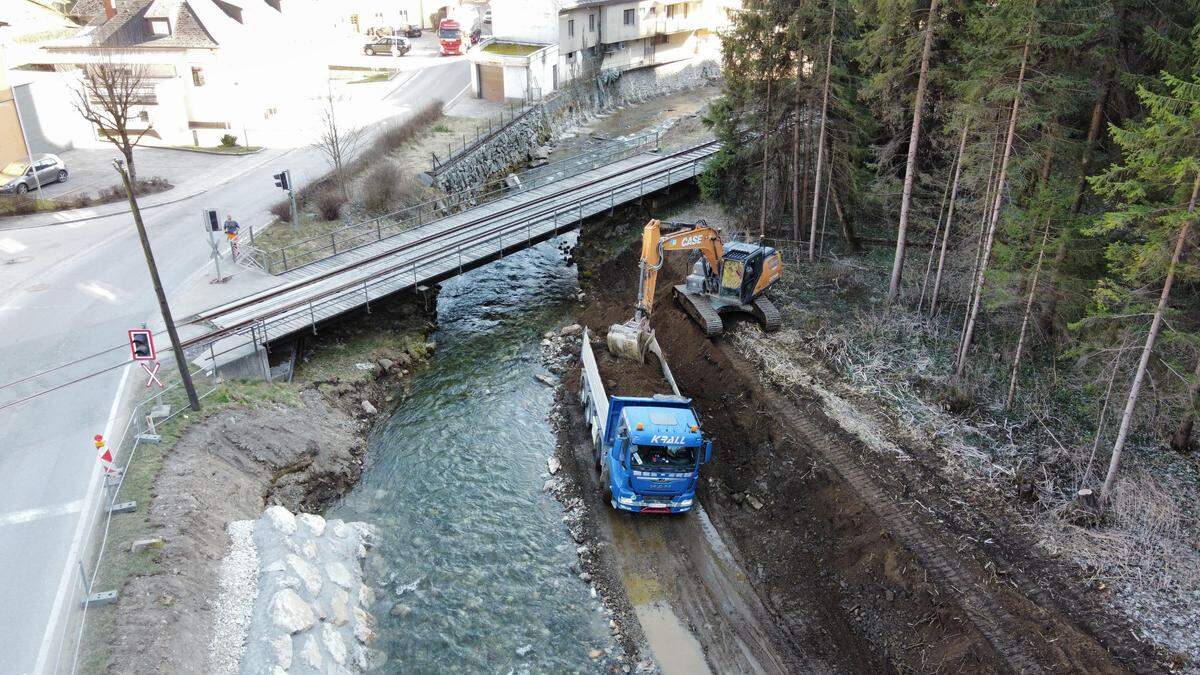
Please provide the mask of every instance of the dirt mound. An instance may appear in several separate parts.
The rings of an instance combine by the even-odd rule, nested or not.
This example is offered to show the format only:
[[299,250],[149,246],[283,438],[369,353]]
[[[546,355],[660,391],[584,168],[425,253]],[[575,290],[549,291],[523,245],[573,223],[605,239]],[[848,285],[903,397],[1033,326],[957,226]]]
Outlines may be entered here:
[[[703,470],[702,503],[747,570],[756,592],[786,631],[794,653],[820,656],[849,670],[1050,670],[1104,672],[1155,667],[1135,645],[1111,653],[1105,646],[1125,641],[1099,614],[1056,602],[1069,594],[1067,574],[1021,575],[1028,566],[1043,572],[1052,565],[1005,533],[1009,521],[978,522],[987,516],[973,512],[975,525],[998,536],[981,538],[979,529],[959,528],[955,519],[911,496],[918,490],[904,482],[909,477],[828,419],[813,399],[802,391],[780,392],[764,389],[757,372],[727,344],[709,342],[670,299],[670,285],[683,277],[688,262],[681,256],[669,260],[660,275],[654,327],[683,394],[694,398],[705,432],[716,439],[717,461]],[[582,319],[597,334],[630,316],[636,295],[637,253],[632,248],[589,272],[591,299]],[[604,377],[621,381],[624,370],[609,370]],[[998,551],[1000,539],[1014,547]],[[951,493],[947,485],[932,490]]]

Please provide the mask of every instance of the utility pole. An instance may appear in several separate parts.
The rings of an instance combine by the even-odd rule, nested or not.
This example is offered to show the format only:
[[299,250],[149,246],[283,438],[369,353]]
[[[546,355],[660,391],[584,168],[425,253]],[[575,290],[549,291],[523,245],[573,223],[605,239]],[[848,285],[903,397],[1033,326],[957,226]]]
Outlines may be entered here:
[[175,358],[192,410],[200,411],[200,403],[187,366],[187,362],[182,348],[158,272],[151,247],[135,196],[132,184],[122,159],[113,159],[113,166],[121,177],[126,190],[131,211],[138,233],[160,309],[173,349]]

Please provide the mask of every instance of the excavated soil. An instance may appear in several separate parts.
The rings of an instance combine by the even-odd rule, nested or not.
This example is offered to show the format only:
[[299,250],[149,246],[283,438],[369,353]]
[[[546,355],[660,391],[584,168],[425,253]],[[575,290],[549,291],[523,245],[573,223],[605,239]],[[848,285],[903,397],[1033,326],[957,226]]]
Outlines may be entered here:
[[[664,593],[677,614],[710,646],[706,655],[713,670],[776,670],[755,660],[794,671],[1144,672],[1161,669],[1148,648],[1131,639],[1126,626],[1076,582],[1069,570],[1039,554],[1000,503],[971,501],[974,496],[945,483],[931,468],[935,457],[906,463],[872,452],[825,415],[815,397],[802,390],[780,391],[764,387],[756,370],[729,343],[707,341],[670,299],[670,286],[682,278],[686,263],[681,257],[669,262],[661,274],[653,324],[683,394],[693,397],[706,434],[716,439],[716,461],[703,468],[700,501],[737,567],[767,617],[750,616],[761,641],[721,640],[722,591],[707,588],[700,594],[719,602],[714,608],[696,600],[694,572]],[[589,302],[581,321],[598,337],[631,315],[637,279],[636,247],[631,247],[612,260],[593,264],[585,278]],[[661,563],[685,576],[696,569],[696,557],[712,557],[697,540],[699,514],[655,520],[616,515],[604,507],[604,518],[618,525],[611,539],[622,547],[622,530],[652,530],[671,544],[661,554]],[[589,481],[587,447],[576,405],[578,366],[564,375],[568,430],[563,439],[581,481]],[[602,368],[611,389],[640,390],[654,370],[624,367],[605,358]],[[579,259],[588,266],[585,243]]]

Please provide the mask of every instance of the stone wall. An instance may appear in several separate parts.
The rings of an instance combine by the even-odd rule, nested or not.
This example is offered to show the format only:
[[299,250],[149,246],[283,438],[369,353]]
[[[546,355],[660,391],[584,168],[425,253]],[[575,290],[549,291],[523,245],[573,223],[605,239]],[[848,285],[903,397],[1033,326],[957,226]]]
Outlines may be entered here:
[[505,175],[514,169],[522,167],[539,154],[539,148],[549,140],[551,131],[548,119],[539,106],[533,109],[498,133],[493,138],[456,160],[451,166],[434,177],[434,185],[446,193],[454,193],[481,188],[494,178]]
[[720,65],[711,59],[701,61],[683,61],[661,65],[656,67],[633,70],[622,73],[615,83],[615,98],[618,104],[624,104],[642,102],[653,97],[705,86],[718,82],[721,76]]
[[363,672],[381,667],[386,655],[368,646],[375,640],[374,624],[369,609],[375,598],[373,590],[364,583],[362,563],[376,536],[373,527],[364,523],[328,520],[314,514],[293,514],[282,506],[270,506],[257,521],[237,521],[229,525],[232,546],[220,573],[220,589],[214,613],[215,630],[210,662],[215,672],[275,675],[283,673]]

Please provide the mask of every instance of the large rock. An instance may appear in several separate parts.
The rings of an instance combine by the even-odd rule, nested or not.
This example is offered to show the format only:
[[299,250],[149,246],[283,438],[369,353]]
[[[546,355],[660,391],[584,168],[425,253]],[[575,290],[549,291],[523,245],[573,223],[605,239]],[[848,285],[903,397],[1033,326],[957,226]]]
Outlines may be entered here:
[[330,581],[344,589],[349,590],[354,586],[355,580],[345,565],[340,562],[335,561],[327,564],[325,567],[325,572]]
[[376,639],[376,635],[373,629],[373,620],[370,614],[361,609],[356,607],[353,611],[354,617],[354,636],[362,645],[369,645]]
[[322,581],[320,571],[305,560],[294,554],[287,554],[286,561],[289,566],[302,581],[310,597],[316,597],[320,594],[322,586]]
[[302,660],[306,665],[315,670],[320,670],[324,664],[324,660],[322,656],[321,650],[315,636],[310,634],[305,638],[305,642],[300,651],[300,656]]
[[340,589],[335,589],[332,595],[330,603],[330,612],[329,621],[336,626],[340,626],[344,625],[349,621],[350,605],[350,598],[348,593],[344,590]]
[[344,641],[340,633],[331,625],[327,623],[322,626],[321,635],[325,648],[331,659],[340,665],[345,665],[347,656],[347,649]]
[[319,515],[302,513],[296,515],[296,520],[301,524],[305,526],[308,535],[314,537],[321,537],[325,531],[326,525],[325,519]]
[[296,530],[296,520],[292,513],[282,506],[275,505],[267,508],[264,515],[269,519],[273,527],[280,532],[289,536],[295,534]]
[[316,623],[316,616],[311,606],[306,603],[295,591],[286,588],[276,592],[272,598],[269,612],[273,623],[280,628],[292,634],[308,629]]

